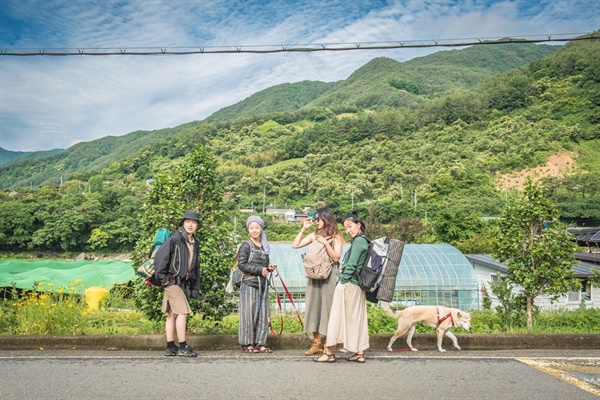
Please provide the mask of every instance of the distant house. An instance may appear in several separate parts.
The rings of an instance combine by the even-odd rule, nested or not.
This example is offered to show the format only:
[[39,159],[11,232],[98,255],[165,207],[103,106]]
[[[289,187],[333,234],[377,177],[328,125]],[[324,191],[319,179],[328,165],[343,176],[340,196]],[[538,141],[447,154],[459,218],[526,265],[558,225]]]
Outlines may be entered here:
[[294,210],[288,210],[285,215],[286,221],[289,222],[299,222],[295,219],[296,211]]
[[308,218],[310,217],[307,214],[303,213],[296,213],[294,217],[295,220],[299,222],[302,222]]
[[596,251],[600,251],[600,227],[578,227],[576,228],[568,228],[567,230],[573,235],[575,240],[579,246],[587,247],[589,252]]
[[[580,290],[570,292],[565,296],[563,296],[557,301],[551,304],[550,299],[542,295],[538,296],[535,300],[535,305],[545,310],[558,309],[575,309],[580,307],[583,301],[586,307],[600,308],[600,287],[596,287],[588,281],[594,269],[600,271],[600,253],[576,253],[575,256],[578,260],[577,264],[573,266],[575,272],[574,277],[580,280],[581,284]],[[481,290],[485,289],[492,299],[492,309],[499,305],[498,299],[492,292],[490,288],[490,282],[497,283],[499,271],[501,278],[506,277],[508,273],[508,268],[505,264],[493,259],[490,255],[482,254],[466,254],[465,256],[472,265],[477,277]],[[519,287],[514,287],[516,291],[520,290]],[[480,297],[482,301],[484,297]]]
[[265,213],[279,218],[286,218],[289,214],[293,215],[295,214],[295,210],[291,209],[278,209],[271,205],[270,205],[265,208]]

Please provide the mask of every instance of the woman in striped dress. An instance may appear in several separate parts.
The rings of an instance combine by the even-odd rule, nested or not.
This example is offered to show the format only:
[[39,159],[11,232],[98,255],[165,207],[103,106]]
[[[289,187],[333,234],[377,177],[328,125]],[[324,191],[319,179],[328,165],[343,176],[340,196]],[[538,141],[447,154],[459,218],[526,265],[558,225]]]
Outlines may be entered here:
[[246,228],[251,239],[244,242],[240,247],[238,254],[238,267],[243,273],[239,297],[239,342],[243,352],[253,352],[272,353],[271,349],[266,346],[269,329],[269,318],[270,308],[269,304],[268,275],[278,266],[269,263],[270,247],[263,229],[265,223],[259,216],[250,216],[246,222]]

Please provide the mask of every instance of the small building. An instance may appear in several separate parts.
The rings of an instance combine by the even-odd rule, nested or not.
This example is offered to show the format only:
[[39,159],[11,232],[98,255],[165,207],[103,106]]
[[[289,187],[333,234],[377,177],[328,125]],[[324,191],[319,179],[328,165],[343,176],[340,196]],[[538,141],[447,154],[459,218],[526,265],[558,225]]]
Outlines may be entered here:
[[270,205],[265,208],[265,213],[269,215],[271,215],[277,218],[287,218],[288,214],[293,216],[295,214],[295,210],[291,209],[282,209],[274,208],[276,207]]
[[[552,303],[549,298],[543,295],[537,296],[534,302],[534,304],[544,310],[561,309],[575,309],[580,307],[582,303],[587,307],[600,307],[600,288],[596,287],[590,283],[589,279],[594,269],[600,271],[600,253],[595,258],[593,254],[581,253],[576,253],[575,256],[578,260],[577,264],[573,266],[575,272],[574,277],[580,280],[581,284],[580,290],[576,291],[570,291],[567,295],[563,296],[556,302]],[[465,256],[473,266],[481,290],[485,289],[490,296],[492,301],[492,309],[500,304],[497,297],[492,293],[489,282],[498,283],[498,272],[501,278],[508,276],[508,268],[506,264],[494,259],[489,255],[485,254],[467,254]],[[521,290],[519,287],[515,287],[515,291]],[[581,259],[588,258],[588,260]]]
[[600,251],[600,227],[578,227],[574,228],[569,228],[567,229],[573,236],[576,243],[580,246],[587,247],[589,252]]
[[298,213],[298,212],[294,215],[294,219],[298,222],[302,222],[301,223],[308,218],[309,218],[308,214],[302,213]]

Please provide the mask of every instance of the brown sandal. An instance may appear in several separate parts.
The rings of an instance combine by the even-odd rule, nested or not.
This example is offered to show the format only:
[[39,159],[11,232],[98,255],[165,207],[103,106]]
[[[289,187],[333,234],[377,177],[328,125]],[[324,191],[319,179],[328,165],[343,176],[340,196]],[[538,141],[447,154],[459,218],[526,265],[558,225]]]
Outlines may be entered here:
[[263,345],[258,345],[254,348],[254,352],[265,353],[272,353],[273,351],[269,348]]
[[254,347],[251,345],[245,345],[241,347],[241,351],[245,353],[252,353],[256,352]]
[[346,359],[346,360],[352,362],[365,363],[365,359],[363,355],[357,353],[352,356],[347,358]]
[[[313,361],[316,362],[324,362],[331,363],[336,362],[336,360],[335,353],[329,354],[326,352],[323,353],[323,354],[317,357],[313,358]],[[322,358],[322,357],[326,357],[327,358]]]

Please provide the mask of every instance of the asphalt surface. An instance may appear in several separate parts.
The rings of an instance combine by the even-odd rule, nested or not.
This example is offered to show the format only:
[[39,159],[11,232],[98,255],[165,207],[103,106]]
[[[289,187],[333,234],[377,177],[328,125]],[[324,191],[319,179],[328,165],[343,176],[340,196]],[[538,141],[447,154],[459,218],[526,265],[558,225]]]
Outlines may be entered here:
[[162,399],[176,396],[204,399],[365,399],[530,399],[597,399],[600,394],[600,349],[562,350],[531,349],[527,350],[476,350],[439,352],[435,350],[389,352],[384,349],[376,349],[366,352],[366,364],[345,361],[348,354],[337,352],[337,363],[315,363],[299,349],[275,351],[271,354],[243,354],[237,349],[199,351],[198,358],[164,357],[164,350],[117,350],[40,349],[36,350],[0,350],[0,381],[2,399],[44,398],[52,399]]
[[348,354],[337,352],[337,363],[316,363],[303,354],[311,342],[303,335],[270,336],[267,344],[275,351],[270,354],[242,354],[235,335],[188,335],[187,340],[198,352],[198,358],[164,357],[165,335],[22,336],[0,335],[0,399],[44,398],[49,399],[162,399],[176,395],[205,399],[307,399],[389,399],[407,398],[422,399],[590,399],[600,397],[600,335],[457,335],[462,351],[455,350],[447,338],[443,343],[446,352],[437,352],[435,335],[415,335],[412,342],[420,351],[406,349],[405,336],[396,341],[392,352],[386,350],[390,335],[370,335],[371,348],[365,353],[366,364],[345,361]]

